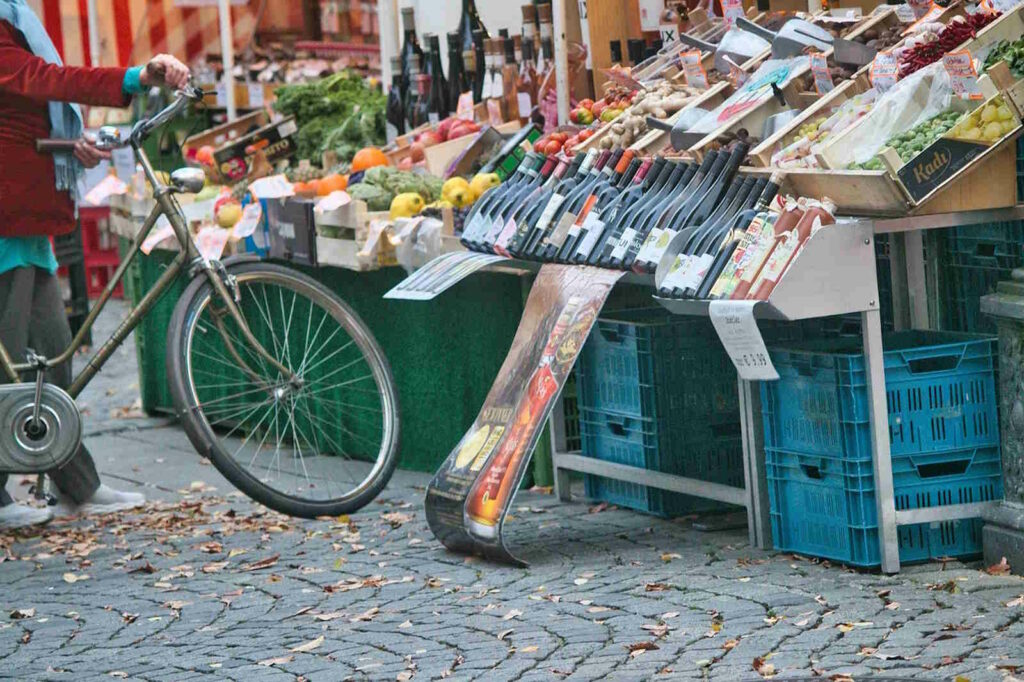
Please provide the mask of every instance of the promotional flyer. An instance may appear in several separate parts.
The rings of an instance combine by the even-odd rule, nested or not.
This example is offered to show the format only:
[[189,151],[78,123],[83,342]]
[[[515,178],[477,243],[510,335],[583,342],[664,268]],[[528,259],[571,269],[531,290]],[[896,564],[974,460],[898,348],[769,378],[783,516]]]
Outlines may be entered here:
[[428,523],[435,536],[449,549],[522,565],[506,546],[502,536],[502,525],[546,420],[611,289],[623,273],[597,268],[548,264],[541,268],[527,301],[523,317],[508,354],[476,420],[440,468],[427,489],[425,504]]

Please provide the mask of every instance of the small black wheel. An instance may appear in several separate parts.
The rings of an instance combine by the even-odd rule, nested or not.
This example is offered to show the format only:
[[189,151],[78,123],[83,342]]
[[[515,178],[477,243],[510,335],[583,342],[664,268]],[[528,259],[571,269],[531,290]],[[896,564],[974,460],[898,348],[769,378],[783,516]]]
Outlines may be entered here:
[[177,303],[168,332],[166,369],[175,406],[191,442],[228,480],[253,499],[279,512],[304,518],[351,513],[371,502],[388,482],[396,466],[400,432],[396,389],[386,357],[366,325],[349,306],[316,280],[294,270],[267,262],[243,262],[226,266],[237,285],[238,307],[250,330],[265,350],[295,376],[287,377],[248,343],[240,327],[204,276],[192,282]]

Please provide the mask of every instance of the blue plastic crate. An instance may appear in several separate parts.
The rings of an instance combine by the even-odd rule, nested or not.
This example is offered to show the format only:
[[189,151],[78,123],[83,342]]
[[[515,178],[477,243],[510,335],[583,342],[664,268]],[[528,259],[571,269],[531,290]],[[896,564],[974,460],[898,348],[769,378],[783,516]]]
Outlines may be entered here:
[[739,420],[735,369],[721,345],[708,319],[671,317],[662,310],[642,309],[610,314],[598,320],[583,349],[577,364],[580,409],[607,411],[650,419],[687,419],[694,422]]
[[1011,279],[1011,270],[987,267],[947,264],[944,270],[944,282],[947,292],[943,323],[943,327],[956,331],[987,333],[996,333],[996,326],[992,318],[983,314],[980,309],[980,298],[995,292],[998,282]]
[[[998,445],[997,395],[994,382],[995,342],[994,338],[944,332],[911,331],[885,335],[883,342],[890,444],[893,456]],[[837,338],[771,350],[772,358],[781,380],[762,383],[762,404],[766,447],[832,457],[865,460],[871,459],[870,404],[867,391],[865,359],[858,339]]]
[[[583,409],[580,417],[582,455],[607,461],[734,486],[743,486],[742,445],[737,429],[728,424],[710,427],[699,434],[672,432],[666,424],[629,416]],[[587,497],[645,512],[665,516],[714,511],[727,508],[721,503],[587,474],[584,478]]]
[[[872,463],[803,455],[782,450],[767,449],[766,466],[774,543],[777,549],[812,555],[865,567],[878,566],[880,562],[877,513]],[[896,457],[892,459],[895,508],[901,510],[996,500],[1003,496],[1000,453],[998,446]],[[965,519],[898,527],[898,536],[901,561],[912,562],[947,556],[961,558],[981,553],[981,523],[979,519]]]

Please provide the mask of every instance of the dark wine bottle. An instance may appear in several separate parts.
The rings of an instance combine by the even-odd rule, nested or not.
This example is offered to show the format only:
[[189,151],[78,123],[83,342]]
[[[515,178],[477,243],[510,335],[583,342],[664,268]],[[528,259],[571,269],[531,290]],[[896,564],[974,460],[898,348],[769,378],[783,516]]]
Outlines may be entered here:
[[505,213],[506,220],[503,228],[493,243],[493,251],[502,255],[511,256],[518,247],[530,224],[536,221],[558,186],[564,177],[569,165],[567,161],[555,158],[557,164],[549,177],[537,188],[524,197],[520,203],[510,205]]
[[543,155],[532,152],[528,152],[511,177],[498,187],[486,193],[474,203],[464,222],[465,227],[462,242],[468,248],[476,250],[482,245],[483,239],[490,227],[489,217],[493,209],[523,187],[535,181],[546,161]]
[[457,111],[458,102],[461,94],[471,90],[472,83],[465,69],[462,51],[458,33],[453,31],[447,34],[448,56],[448,75],[446,80],[448,87],[448,100],[450,112]]
[[655,205],[638,220],[633,227],[633,235],[622,258],[621,266],[626,269],[636,269],[636,261],[648,241],[650,234],[656,230],[673,213],[677,206],[684,202],[698,188],[702,181],[701,172],[701,166],[694,164],[686,164],[682,175],[671,189],[667,196],[660,198]]
[[546,158],[535,176],[531,181],[498,202],[490,209],[488,217],[488,227],[481,240],[483,250],[494,252],[494,246],[505,231],[509,226],[509,219],[530,197],[535,196],[548,181],[551,176],[558,168],[558,159],[553,156]]
[[425,73],[421,73],[416,65],[412,64],[410,68],[410,74],[414,88],[415,94],[410,104],[409,115],[410,125],[413,129],[430,122],[429,98],[430,94],[430,84],[429,77]]
[[425,37],[428,47],[426,73],[430,80],[430,86],[428,102],[429,120],[432,124],[437,124],[442,119],[447,117],[450,111],[447,93],[447,87],[442,68],[439,39],[437,35],[427,33]]
[[[645,175],[651,162],[645,162],[634,156],[630,161],[625,171],[620,175],[617,183],[600,188],[588,196],[577,215],[577,219],[570,228],[558,252],[553,258],[557,262],[568,263],[588,233],[595,219],[599,219],[601,212],[613,202],[617,196],[624,192],[643,167]],[[595,213],[594,218],[590,218],[591,212]]]
[[[482,41],[489,36],[478,14],[474,0],[463,0],[462,9],[456,30],[463,59],[463,65],[470,83],[475,85],[478,81],[482,83],[480,73],[483,69]],[[475,101],[479,101],[477,91],[474,86]],[[468,90],[467,86],[463,91]]]
[[[483,92],[484,86],[487,76],[487,72],[485,46],[484,41],[488,38],[485,30],[475,30],[472,34],[474,71],[472,72],[473,80],[473,95],[474,103],[480,103],[483,99]],[[463,54],[465,60],[466,51],[464,46]]]
[[414,8],[406,7],[401,10],[401,16],[404,34],[402,49],[400,53],[402,80],[402,96],[404,109],[408,117],[411,110],[411,101],[416,94],[410,71],[411,65],[415,65],[420,72],[423,68],[423,52],[418,42],[415,27]]
[[688,168],[688,164],[671,161],[669,174],[662,173],[657,185],[650,192],[646,193],[635,207],[621,207],[619,213],[627,213],[622,220],[616,216],[612,218],[615,229],[605,244],[599,263],[603,267],[620,267],[636,235],[636,229],[662,206],[664,202],[670,199],[678,188],[680,180],[685,174]]
[[617,64],[622,65],[623,60],[622,45],[620,40],[611,40],[609,44],[610,50],[610,55],[612,64]]
[[678,169],[676,164],[658,155],[644,175],[638,172],[634,179],[634,183],[608,207],[602,210],[600,216],[602,223],[596,231],[592,227],[573,258],[573,262],[599,265],[602,259],[610,255],[622,234],[632,221],[632,214],[639,211],[666,185],[668,180]]
[[400,57],[391,57],[391,66],[392,81],[386,104],[386,138],[388,143],[392,143],[398,135],[403,135],[406,131],[406,117],[402,95],[402,67]]
[[[576,155],[576,172],[571,174],[565,173],[544,197],[542,202],[529,208],[522,219],[518,221],[516,233],[508,240],[508,252],[514,255],[526,257],[538,235],[543,234],[554,219],[569,194],[581,178],[587,177],[592,171],[584,167],[587,158],[581,159]],[[602,167],[610,156],[610,152],[605,151],[598,156],[596,160],[591,159],[594,168]]]
[[712,288],[731,260],[736,248],[745,232],[757,215],[765,211],[777,195],[782,180],[784,176],[780,173],[773,173],[762,189],[755,205],[741,212],[731,224],[716,246],[716,250],[713,256],[713,260],[694,295],[697,298],[705,299],[710,297]]

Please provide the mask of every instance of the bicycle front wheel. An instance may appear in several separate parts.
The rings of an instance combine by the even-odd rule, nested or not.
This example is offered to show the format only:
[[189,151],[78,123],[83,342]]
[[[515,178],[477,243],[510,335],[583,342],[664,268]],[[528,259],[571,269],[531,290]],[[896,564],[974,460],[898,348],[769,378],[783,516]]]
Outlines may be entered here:
[[392,375],[382,350],[358,315],[326,287],[298,271],[267,263],[238,263],[227,267],[237,283],[238,306],[250,330],[266,351],[295,375],[291,381],[253,348],[206,278],[194,280],[178,302],[168,330],[167,372],[176,408],[192,444],[232,483],[252,498],[282,513],[307,518],[353,512],[371,501],[383,489],[396,467],[399,436],[398,404]]

